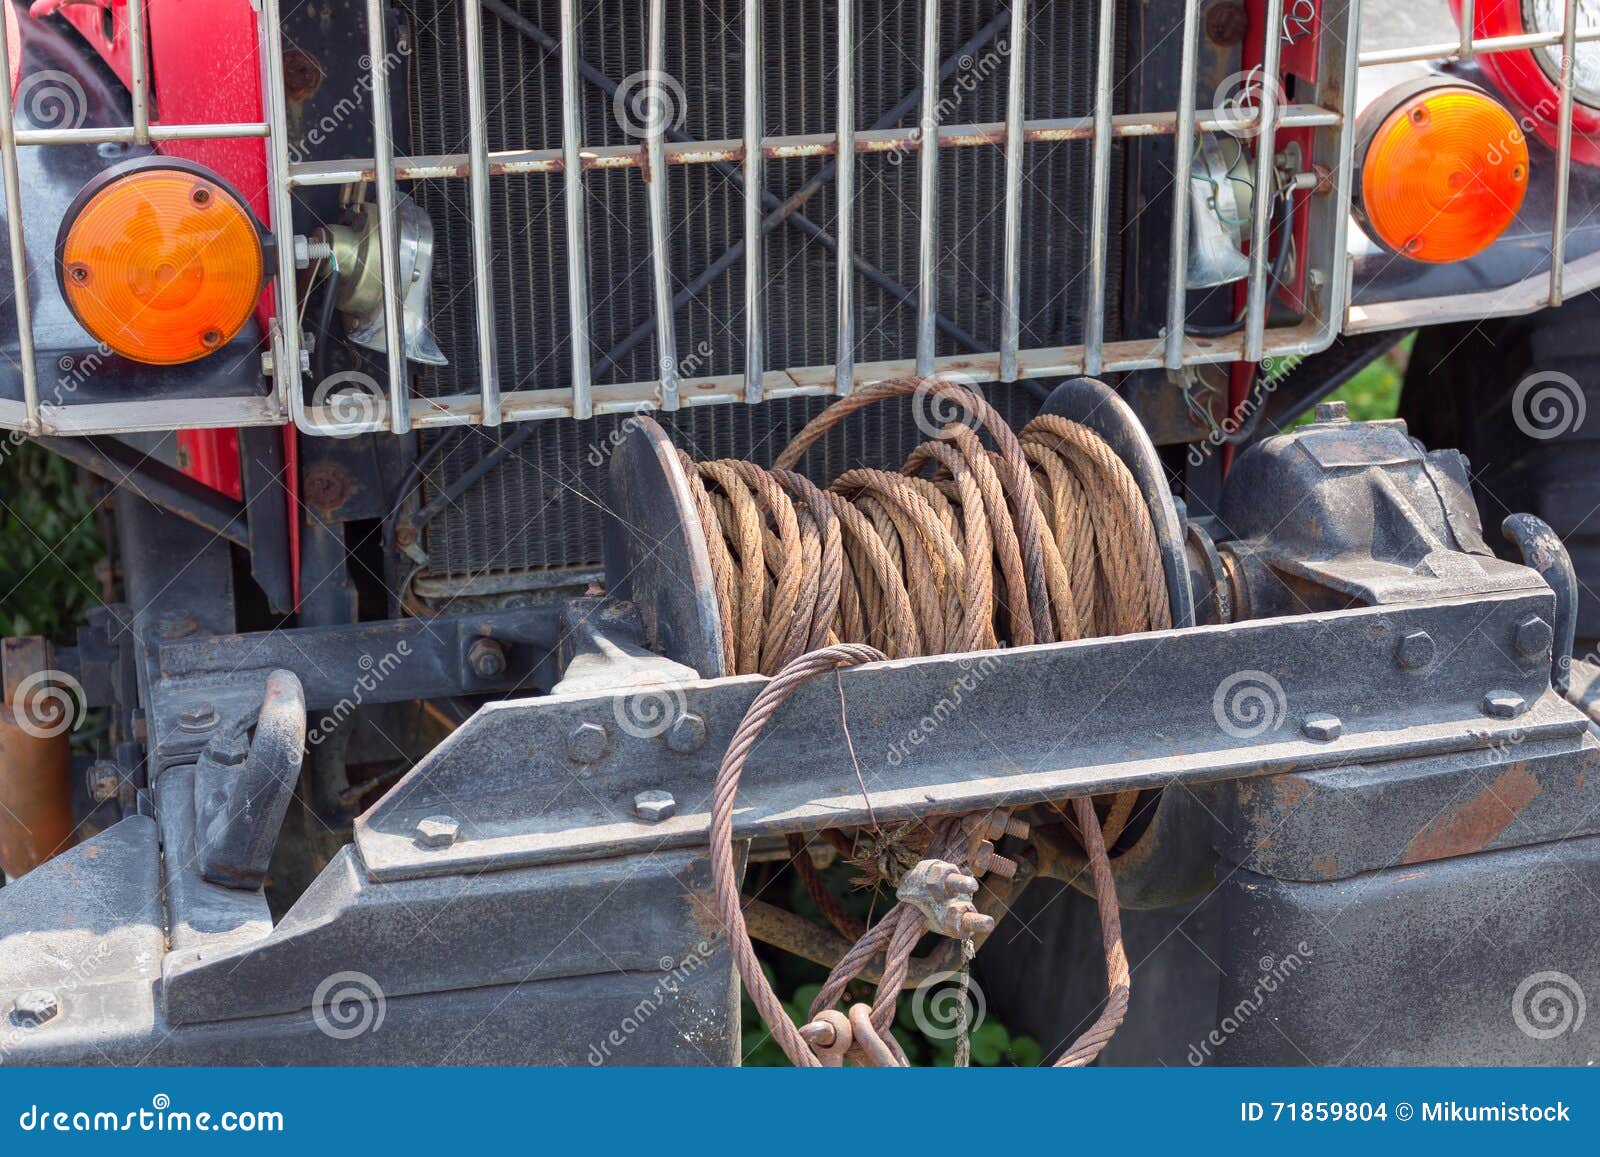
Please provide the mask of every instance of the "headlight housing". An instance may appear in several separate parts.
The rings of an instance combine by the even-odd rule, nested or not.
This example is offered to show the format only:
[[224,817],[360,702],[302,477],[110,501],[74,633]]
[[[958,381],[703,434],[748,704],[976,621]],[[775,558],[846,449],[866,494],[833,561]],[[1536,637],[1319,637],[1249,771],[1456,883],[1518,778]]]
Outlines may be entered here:
[[198,360],[227,345],[245,326],[268,279],[270,238],[235,189],[204,167],[168,158],[144,158],[106,171],[82,190],[63,220],[57,239],[57,273],[63,296],[80,324],[97,340],[127,358],[148,364],[175,365]]

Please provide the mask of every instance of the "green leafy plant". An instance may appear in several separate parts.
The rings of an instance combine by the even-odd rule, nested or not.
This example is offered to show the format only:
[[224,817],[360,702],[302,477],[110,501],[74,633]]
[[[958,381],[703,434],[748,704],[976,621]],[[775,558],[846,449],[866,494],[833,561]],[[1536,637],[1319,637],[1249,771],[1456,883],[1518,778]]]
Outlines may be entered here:
[[105,552],[90,487],[72,464],[31,442],[0,441],[5,454],[0,463],[0,636],[42,634],[60,643],[71,643],[85,612],[101,598],[94,567]]

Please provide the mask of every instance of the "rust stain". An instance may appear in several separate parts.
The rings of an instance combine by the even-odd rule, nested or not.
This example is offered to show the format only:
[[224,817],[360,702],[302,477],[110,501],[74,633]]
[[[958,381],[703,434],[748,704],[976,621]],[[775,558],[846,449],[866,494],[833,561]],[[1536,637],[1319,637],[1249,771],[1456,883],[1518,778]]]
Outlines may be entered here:
[[1323,878],[1330,879],[1336,878],[1339,874],[1339,866],[1335,858],[1328,856],[1314,860],[1311,865],[1314,872]]
[[1312,791],[1303,778],[1291,775],[1281,775],[1273,778],[1271,782],[1271,789],[1279,807],[1293,808],[1303,801]]
[[699,931],[702,940],[714,942],[725,932],[718,910],[714,890],[703,891],[690,890],[684,894],[689,905],[691,918]]
[[1499,775],[1463,806],[1440,815],[1422,828],[1407,846],[1400,862],[1409,864],[1463,855],[1481,850],[1502,833],[1541,791],[1540,783],[1526,769],[1525,764],[1517,763]]

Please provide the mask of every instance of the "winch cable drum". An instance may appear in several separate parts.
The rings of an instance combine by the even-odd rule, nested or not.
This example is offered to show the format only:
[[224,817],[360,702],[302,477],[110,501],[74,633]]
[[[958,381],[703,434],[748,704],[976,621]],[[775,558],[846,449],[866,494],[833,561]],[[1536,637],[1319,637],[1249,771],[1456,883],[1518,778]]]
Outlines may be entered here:
[[[1016,433],[975,390],[951,380],[912,378],[871,385],[835,402],[804,427],[768,470],[748,461],[696,462],[675,449],[657,424],[645,417],[613,461],[613,493],[627,514],[613,523],[607,554],[620,596],[634,598],[667,654],[710,675],[759,673],[773,677],[751,706],[726,752],[713,793],[710,839],[717,906],[745,987],[782,1048],[795,1064],[907,1063],[890,1030],[914,948],[931,927],[923,909],[902,900],[868,930],[854,923],[811,868],[800,836],[790,840],[802,878],[831,924],[857,942],[836,964],[802,1028],[795,1028],[760,969],[742,914],[731,820],[740,774],[767,721],[800,684],[829,672],[865,662],[1124,634],[1193,624],[1178,518],[1154,451],[1132,411],[1104,384],[1081,378],[1057,388],[1041,413]],[[1140,795],[1132,790],[1098,801],[1073,799],[1068,816],[1085,851],[1100,913],[1110,995],[1100,1019],[1055,1063],[1081,1066],[1096,1057],[1126,1013],[1129,980],[1108,849],[1126,829]],[[795,469],[809,448],[852,415],[882,401],[908,398],[926,438],[898,471],[852,468],[823,490]],[[923,860],[949,864],[952,887],[974,891],[988,856],[987,838],[1007,826],[1008,811],[910,821],[908,838]],[[841,1013],[833,1008],[852,980],[880,955],[884,962],[873,1005]],[[657,543],[640,543],[634,527],[666,511],[682,522]]]

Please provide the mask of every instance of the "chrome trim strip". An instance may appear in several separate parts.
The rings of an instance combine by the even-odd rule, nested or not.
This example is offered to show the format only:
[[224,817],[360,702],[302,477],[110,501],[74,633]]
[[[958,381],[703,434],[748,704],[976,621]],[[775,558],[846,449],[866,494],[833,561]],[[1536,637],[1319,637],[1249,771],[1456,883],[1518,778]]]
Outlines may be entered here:
[[493,427],[501,423],[499,371],[492,272],[489,171],[481,0],[464,0],[462,12],[467,69],[470,175],[470,205],[476,334],[482,401],[482,425]]
[[[1001,382],[1017,381],[1022,277],[1021,246],[1026,74],[1027,0],[1013,0],[1009,38],[1010,54],[1007,93],[1005,145],[1005,202],[1003,294],[999,373]],[[1192,5],[1199,0],[1187,0]]]

